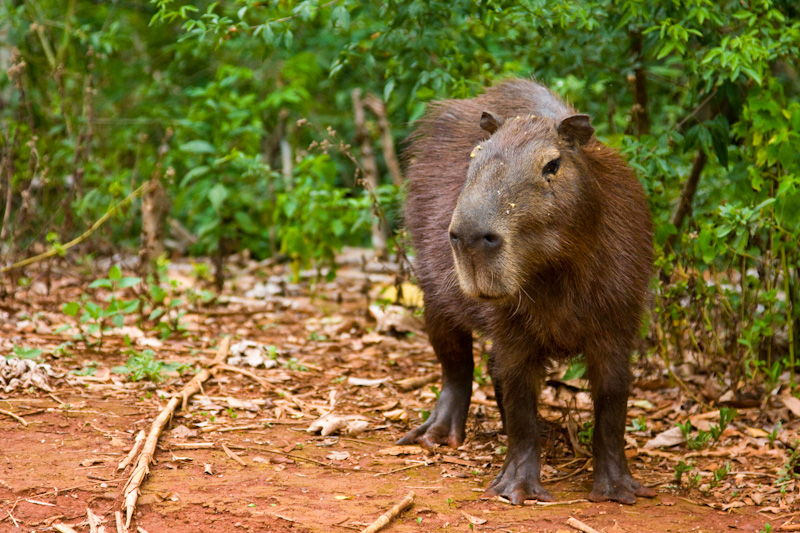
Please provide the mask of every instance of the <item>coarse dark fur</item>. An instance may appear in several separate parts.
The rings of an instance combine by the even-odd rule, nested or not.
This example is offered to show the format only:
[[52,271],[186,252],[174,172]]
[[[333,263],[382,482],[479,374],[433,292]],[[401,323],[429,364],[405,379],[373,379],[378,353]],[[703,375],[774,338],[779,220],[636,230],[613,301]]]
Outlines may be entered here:
[[503,421],[509,439],[505,465],[487,492],[508,497],[515,504],[530,498],[549,500],[553,497],[541,486],[539,474],[539,432],[536,420],[537,394],[549,361],[563,360],[582,353],[586,359],[595,407],[594,451],[595,479],[590,499],[635,503],[635,496],[655,496],[655,492],[632,479],[624,453],[624,429],[631,376],[629,360],[646,302],[652,266],[652,226],[644,192],[631,170],[618,154],[595,139],[587,115],[579,115],[547,89],[529,80],[506,80],[473,99],[436,102],[417,124],[407,152],[408,194],[404,217],[417,255],[415,269],[425,297],[426,329],[443,371],[443,386],[436,407],[426,423],[411,431],[399,442],[457,446],[463,442],[473,374],[472,331],[480,331],[492,340],[491,372]]

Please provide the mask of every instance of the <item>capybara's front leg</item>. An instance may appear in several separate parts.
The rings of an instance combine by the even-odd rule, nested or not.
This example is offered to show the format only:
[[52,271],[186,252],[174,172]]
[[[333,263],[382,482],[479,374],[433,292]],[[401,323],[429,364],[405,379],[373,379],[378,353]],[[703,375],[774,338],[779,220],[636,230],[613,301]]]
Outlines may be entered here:
[[501,384],[505,416],[505,427],[508,437],[508,448],[505,460],[501,471],[487,490],[487,495],[504,496],[514,504],[521,504],[528,499],[535,499],[541,501],[554,501],[553,496],[540,483],[540,448],[539,427],[537,419],[537,407],[538,377],[534,369],[527,365],[511,365],[507,368],[504,364],[502,373],[498,372]]
[[471,398],[474,363],[472,352],[472,331],[454,328],[440,315],[436,314],[434,306],[428,306],[426,301],[425,317],[428,336],[442,368],[442,389],[434,409],[425,423],[408,432],[397,444],[410,444],[417,443],[429,449],[441,444],[457,447],[464,442],[466,419]]
[[646,487],[634,479],[630,473],[624,451],[624,434],[631,375],[627,353],[623,351],[624,355],[606,353],[602,354],[586,354],[591,383],[595,417],[593,437],[594,471],[593,489],[588,498],[592,501],[615,501],[626,504],[636,503],[636,496],[653,497],[657,494],[652,488]]

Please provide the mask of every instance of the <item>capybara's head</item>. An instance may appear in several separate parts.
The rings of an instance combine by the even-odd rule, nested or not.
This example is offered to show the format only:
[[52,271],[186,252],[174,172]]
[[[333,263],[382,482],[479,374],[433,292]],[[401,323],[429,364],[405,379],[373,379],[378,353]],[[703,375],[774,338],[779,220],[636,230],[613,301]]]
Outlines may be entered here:
[[583,156],[584,145],[592,138],[594,130],[587,115],[578,114],[559,119],[529,115],[504,119],[486,110],[482,115],[479,125],[492,136],[474,147],[466,180],[453,213],[449,230],[456,271],[461,288],[468,296],[485,300],[505,300],[519,297],[520,291],[524,291],[525,276],[547,267],[555,268],[570,250],[581,222],[595,219],[592,190],[596,185]]

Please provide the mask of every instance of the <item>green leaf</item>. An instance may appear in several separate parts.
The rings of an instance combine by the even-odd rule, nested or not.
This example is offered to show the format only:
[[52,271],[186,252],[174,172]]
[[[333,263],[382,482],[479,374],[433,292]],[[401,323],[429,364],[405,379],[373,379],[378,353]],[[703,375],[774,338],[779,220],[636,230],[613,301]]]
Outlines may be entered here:
[[136,299],[122,302],[120,307],[120,311],[125,314],[130,314],[136,312],[138,309],[140,304],[140,300]]
[[110,268],[109,273],[109,280],[114,281],[118,281],[120,280],[122,276],[121,271],[119,266],[115,264]]
[[562,377],[562,380],[567,381],[575,379],[582,378],[585,374],[587,368],[584,360],[580,359],[571,363],[567,369]]
[[97,279],[90,283],[89,288],[113,288],[113,286],[111,280],[107,279]]
[[63,305],[62,310],[63,313],[69,316],[76,316],[80,310],[80,304],[77,302],[68,302]]
[[43,350],[36,348],[20,347],[14,346],[13,351],[16,356],[21,359],[35,359],[42,355]]
[[208,198],[212,205],[215,211],[219,212],[221,209],[223,203],[229,194],[228,190],[222,183],[218,183],[210,190],[208,194]]
[[142,279],[138,277],[124,277],[119,280],[119,288],[123,289],[124,288],[132,287],[140,283]]
[[206,141],[202,140],[194,140],[186,143],[180,146],[179,151],[196,154],[201,154],[205,153],[210,154],[214,154],[216,151],[213,145]]

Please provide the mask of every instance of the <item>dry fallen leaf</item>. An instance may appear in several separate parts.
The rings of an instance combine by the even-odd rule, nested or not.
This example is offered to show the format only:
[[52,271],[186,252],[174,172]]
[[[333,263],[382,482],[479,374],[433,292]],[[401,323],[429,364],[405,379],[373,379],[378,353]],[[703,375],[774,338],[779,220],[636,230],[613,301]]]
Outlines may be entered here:
[[347,459],[350,457],[350,453],[346,451],[333,451],[327,455],[326,458],[331,460],[338,461],[342,461]]
[[487,521],[486,519],[482,519],[469,514],[466,512],[462,510],[461,512],[462,514],[471,524],[476,525],[482,525],[486,523]]
[[383,413],[386,418],[390,420],[397,421],[408,421],[408,415],[403,408],[400,408],[395,410],[389,411]]
[[370,387],[379,385],[391,379],[390,377],[387,377],[375,379],[352,377],[348,377],[348,384],[356,386],[365,386]]
[[786,407],[797,417],[800,417],[800,399],[790,395],[785,395],[780,397]]
[[657,435],[645,443],[644,449],[653,449],[663,447],[670,447],[685,442],[681,428],[677,427],[674,427]]
[[331,414],[327,414],[312,422],[306,430],[310,433],[320,432],[322,436],[327,436],[347,426],[348,420],[344,417]]
[[356,437],[365,431],[369,425],[368,421],[360,420],[350,420],[347,425],[347,434],[352,437]]

